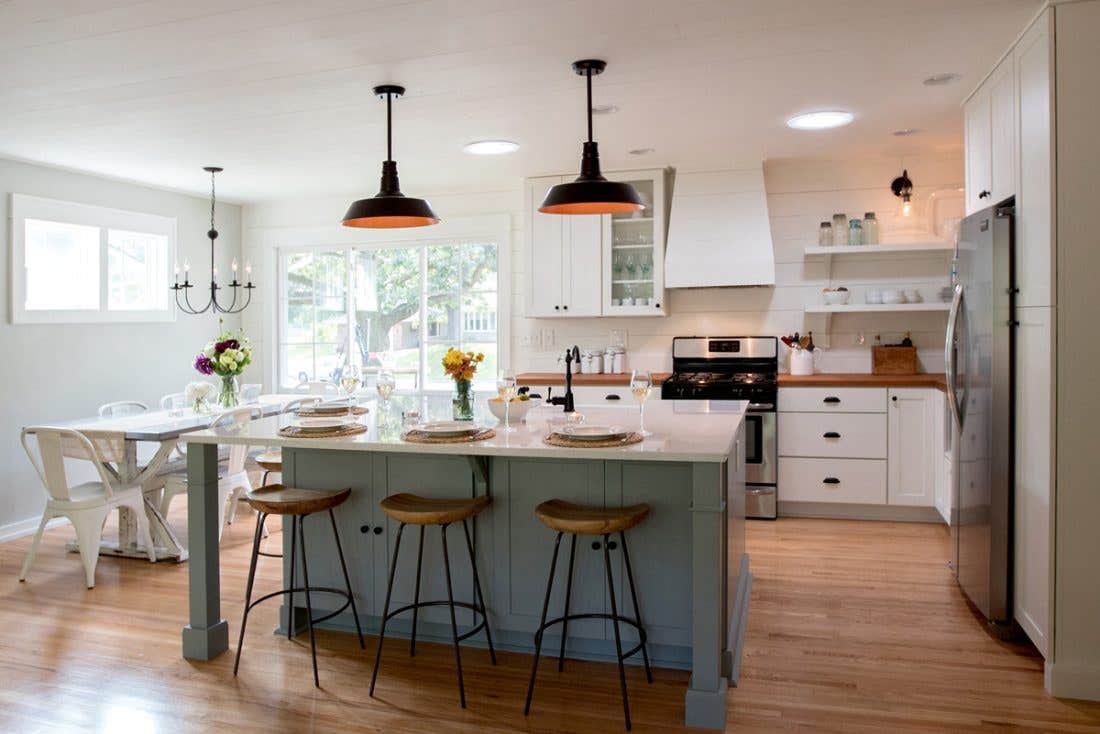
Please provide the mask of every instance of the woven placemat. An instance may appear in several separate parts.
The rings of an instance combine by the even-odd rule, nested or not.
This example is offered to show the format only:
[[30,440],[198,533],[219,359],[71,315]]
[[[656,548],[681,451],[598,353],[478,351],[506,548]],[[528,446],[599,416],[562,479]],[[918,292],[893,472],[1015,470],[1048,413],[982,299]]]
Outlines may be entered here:
[[295,414],[300,417],[338,417],[350,415],[359,416],[369,414],[369,409],[364,406],[353,406],[350,410],[346,409],[330,411],[306,411],[296,410]]
[[296,426],[287,426],[279,429],[279,435],[290,438],[318,438],[343,437],[355,435],[366,432],[369,426],[359,423],[349,425],[326,431],[306,431]]
[[487,428],[473,435],[453,436],[439,436],[427,434],[417,431],[414,429],[402,434],[402,439],[408,442],[414,443],[433,444],[448,444],[474,442],[490,439],[496,436],[496,431],[491,428]]
[[543,442],[552,446],[571,448],[604,448],[621,447],[643,442],[645,437],[635,431],[623,437],[599,440],[577,440],[553,433],[549,434],[543,438]]

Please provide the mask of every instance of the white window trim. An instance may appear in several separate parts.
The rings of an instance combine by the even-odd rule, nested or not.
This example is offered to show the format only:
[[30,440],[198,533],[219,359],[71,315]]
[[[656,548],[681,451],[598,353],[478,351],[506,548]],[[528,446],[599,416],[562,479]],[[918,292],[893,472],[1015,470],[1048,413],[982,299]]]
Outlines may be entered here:
[[[61,309],[51,310],[26,310],[25,219],[35,219],[80,225],[95,226],[101,229],[101,257],[105,257],[107,229],[154,234],[166,236],[168,241],[168,255],[166,259],[166,284],[171,284],[171,263],[176,261],[177,222],[175,218],[13,193],[11,197],[10,216],[10,239],[12,250],[10,277],[11,309],[11,320],[13,324],[58,323],[108,323],[171,322],[176,320],[176,308],[171,296],[166,301],[166,308],[161,310],[108,310],[103,300],[98,310],[75,310]],[[108,275],[104,267],[100,274],[100,292],[104,292]]]
[[[338,226],[257,228],[257,245],[265,256],[266,264],[265,270],[276,284],[274,296],[265,313],[264,343],[272,345],[264,361],[267,381],[276,386],[281,380],[279,358],[283,295],[283,255],[285,251],[331,250],[352,247],[363,249],[385,249],[402,246],[425,246],[491,242],[497,244],[497,356],[499,368],[510,369],[512,280],[511,265],[512,248],[510,215],[505,214],[449,218],[432,227],[397,230],[371,230]],[[419,393],[441,392],[421,386]],[[422,350],[421,374],[426,372]]]

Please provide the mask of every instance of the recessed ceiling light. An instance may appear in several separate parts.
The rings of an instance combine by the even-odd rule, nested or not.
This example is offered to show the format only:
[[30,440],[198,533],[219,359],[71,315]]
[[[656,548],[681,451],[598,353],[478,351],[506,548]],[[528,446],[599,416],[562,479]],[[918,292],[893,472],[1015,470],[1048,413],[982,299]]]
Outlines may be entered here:
[[629,150],[628,152],[632,155],[640,156],[649,154],[654,152],[656,150],[651,147],[643,147]]
[[601,104],[597,105],[593,105],[591,109],[592,113],[596,115],[603,115],[616,113],[620,110],[617,106],[609,104]]
[[835,111],[821,111],[799,114],[787,120],[788,127],[800,130],[818,130],[838,127],[846,125],[852,122],[854,118],[851,112]]
[[919,132],[919,129],[915,128],[905,128],[894,131],[892,134],[900,137],[913,135]]
[[483,140],[471,142],[463,146],[463,150],[468,153],[476,155],[498,155],[510,153],[516,151],[519,147],[518,143],[506,140]]
[[961,78],[961,75],[957,73],[939,73],[925,78],[922,83],[927,86],[937,86],[949,84],[956,81]]

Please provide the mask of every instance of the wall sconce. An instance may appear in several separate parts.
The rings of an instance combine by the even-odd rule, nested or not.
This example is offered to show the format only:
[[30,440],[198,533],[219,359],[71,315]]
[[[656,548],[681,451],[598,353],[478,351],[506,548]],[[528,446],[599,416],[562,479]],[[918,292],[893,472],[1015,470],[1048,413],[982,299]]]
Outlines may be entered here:
[[913,183],[909,178],[907,174],[907,169],[903,169],[902,175],[894,179],[890,186],[894,195],[900,198],[898,213],[899,217],[907,218],[911,217],[914,211],[914,206],[912,201],[913,189]]

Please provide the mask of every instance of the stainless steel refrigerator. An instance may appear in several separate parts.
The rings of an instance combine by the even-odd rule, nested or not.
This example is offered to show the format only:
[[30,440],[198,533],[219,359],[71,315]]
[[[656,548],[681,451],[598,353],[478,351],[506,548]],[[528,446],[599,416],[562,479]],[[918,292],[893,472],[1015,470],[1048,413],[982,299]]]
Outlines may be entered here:
[[948,404],[959,433],[955,461],[952,521],[955,575],[961,588],[997,632],[1012,633],[1012,565],[1014,454],[1014,339],[1015,335],[1014,206],[1010,202],[980,211],[962,220],[956,251],[958,276],[947,326],[945,356],[947,364]]

